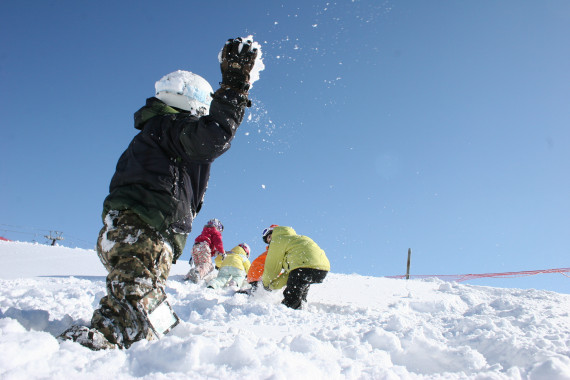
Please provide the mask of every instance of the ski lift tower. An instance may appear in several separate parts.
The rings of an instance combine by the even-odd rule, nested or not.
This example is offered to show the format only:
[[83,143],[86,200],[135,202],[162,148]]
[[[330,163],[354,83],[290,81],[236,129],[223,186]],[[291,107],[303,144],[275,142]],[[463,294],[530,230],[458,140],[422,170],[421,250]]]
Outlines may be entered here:
[[51,240],[51,246],[55,246],[57,241],[64,240],[64,239],[62,236],[62,232],[56,231],[50,231],[50,234],[44,236],[46,239]]

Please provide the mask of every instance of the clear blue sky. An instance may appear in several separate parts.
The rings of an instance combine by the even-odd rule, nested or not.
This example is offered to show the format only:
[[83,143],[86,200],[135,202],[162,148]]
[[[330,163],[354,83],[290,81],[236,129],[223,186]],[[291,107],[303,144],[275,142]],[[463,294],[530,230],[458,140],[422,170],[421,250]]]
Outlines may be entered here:
[[[199,2],[33,1],[3,2],[0,8],[0,127],[0,235],[15,240],[46,242],[42,235],[50,230],[63,231],[63,245],[93,248],[101,225],[100,212],[117,159],[135,134],[132,115],[154,92],[154,82],[166,73],[182,68],[202,75],[215,87],[221,78],[216,56],[227,38],[252,34],[262,44],[265,68],[251,92],[254,106],[249,109],[229,152],[215,162],[203,210],[195,221],[192,241],[208,218],[217,217],[225,224],[224,242],[228,249],[244,240],[252,246],[254,258],[264,250],[260,230],[271,224],[288,225],[313,238],[328,254],[334,272],[379,276],[404,274],[408,248],[412,248],[412,274],[451,274],[501,272],[570,267],[570,43],[570,3],[566,1],[313,1],[289,1]],[[474,280],[470,284],[547,289],[570,293],[570,278],[557,274],[505,280]],[[188,246],[182,259],[190,257]]]

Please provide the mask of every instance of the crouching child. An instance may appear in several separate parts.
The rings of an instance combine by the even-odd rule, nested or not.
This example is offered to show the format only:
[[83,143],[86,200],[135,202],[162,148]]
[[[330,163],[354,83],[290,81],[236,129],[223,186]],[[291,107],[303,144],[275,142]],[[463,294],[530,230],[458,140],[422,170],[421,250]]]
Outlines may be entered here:
[[250,266],[249,256],[250,250],[249,246],[245,243],[241,243],[235,247],[230,251],[226,252],[225,258],[221,262],[217,277],[212,280],[208,283],[208,288],[212,288],[215,289],[227,286],[233,285],[241,287],[245,279]]
[[307,302],[307,297],[310,285],[316,283],[322,283],[330,269],[330,263],[325,253],[313,240],[306,236],[298,235],[292,227],[278,226],[264,230],[263,235],[264,242],[269,245],[264,271],[262,277],[263,287],[269,290],[274,290],[286,287],[282,304],[293,309],[301,309],[303,302]]
[[195,240],[195,242],[192,248],[192,255],[190,262],[194,264],[185,277],[185,279],[197,283],[201,280],[206,278],[210,273],[214,271],[214,266],[212,263],[212,257],[216,258],[223,256],[224,250],[222,239],[223,225],[218,219],[212,219],[207,222],[199,236]]

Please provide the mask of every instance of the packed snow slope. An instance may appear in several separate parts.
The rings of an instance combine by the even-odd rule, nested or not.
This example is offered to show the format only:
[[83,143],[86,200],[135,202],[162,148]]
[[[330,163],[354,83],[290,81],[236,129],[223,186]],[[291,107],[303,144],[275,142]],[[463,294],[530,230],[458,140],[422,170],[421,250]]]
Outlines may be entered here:
[[260,292],[251,297],[226,289],[216,291],[180,280],[188,268],[187,262],[174,265],[167,289],[170,302],[182,321],[170,334],[158,341],[136,343],[129,350],[92,351],[72,342],[58,343],[54,336],[73,323],[86,323],[105,291],[105,272],[94,251],[14,242],[0,242],[0,379],[45,379],[49,378],[94,379],[424,379],[570,379],[570,295],[547,291],[493,288],[443,282],[439,280],[401,280],[330,273],[323,284],[311,287],[308,306],[302,310],[291,310],[280,305],[281,292]]

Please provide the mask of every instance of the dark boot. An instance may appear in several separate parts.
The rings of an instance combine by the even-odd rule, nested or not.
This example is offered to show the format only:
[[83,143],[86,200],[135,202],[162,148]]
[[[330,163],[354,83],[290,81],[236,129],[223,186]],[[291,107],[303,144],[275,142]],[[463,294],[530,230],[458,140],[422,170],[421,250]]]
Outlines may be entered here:
[[101,332],[93,328],[90,328],[85,326],[75,325],[63,332],[58,338],[59,341],[63,341],[68,340],[76,342],[92,350],[114,349],[119,347],[118,346],[109,342]]

